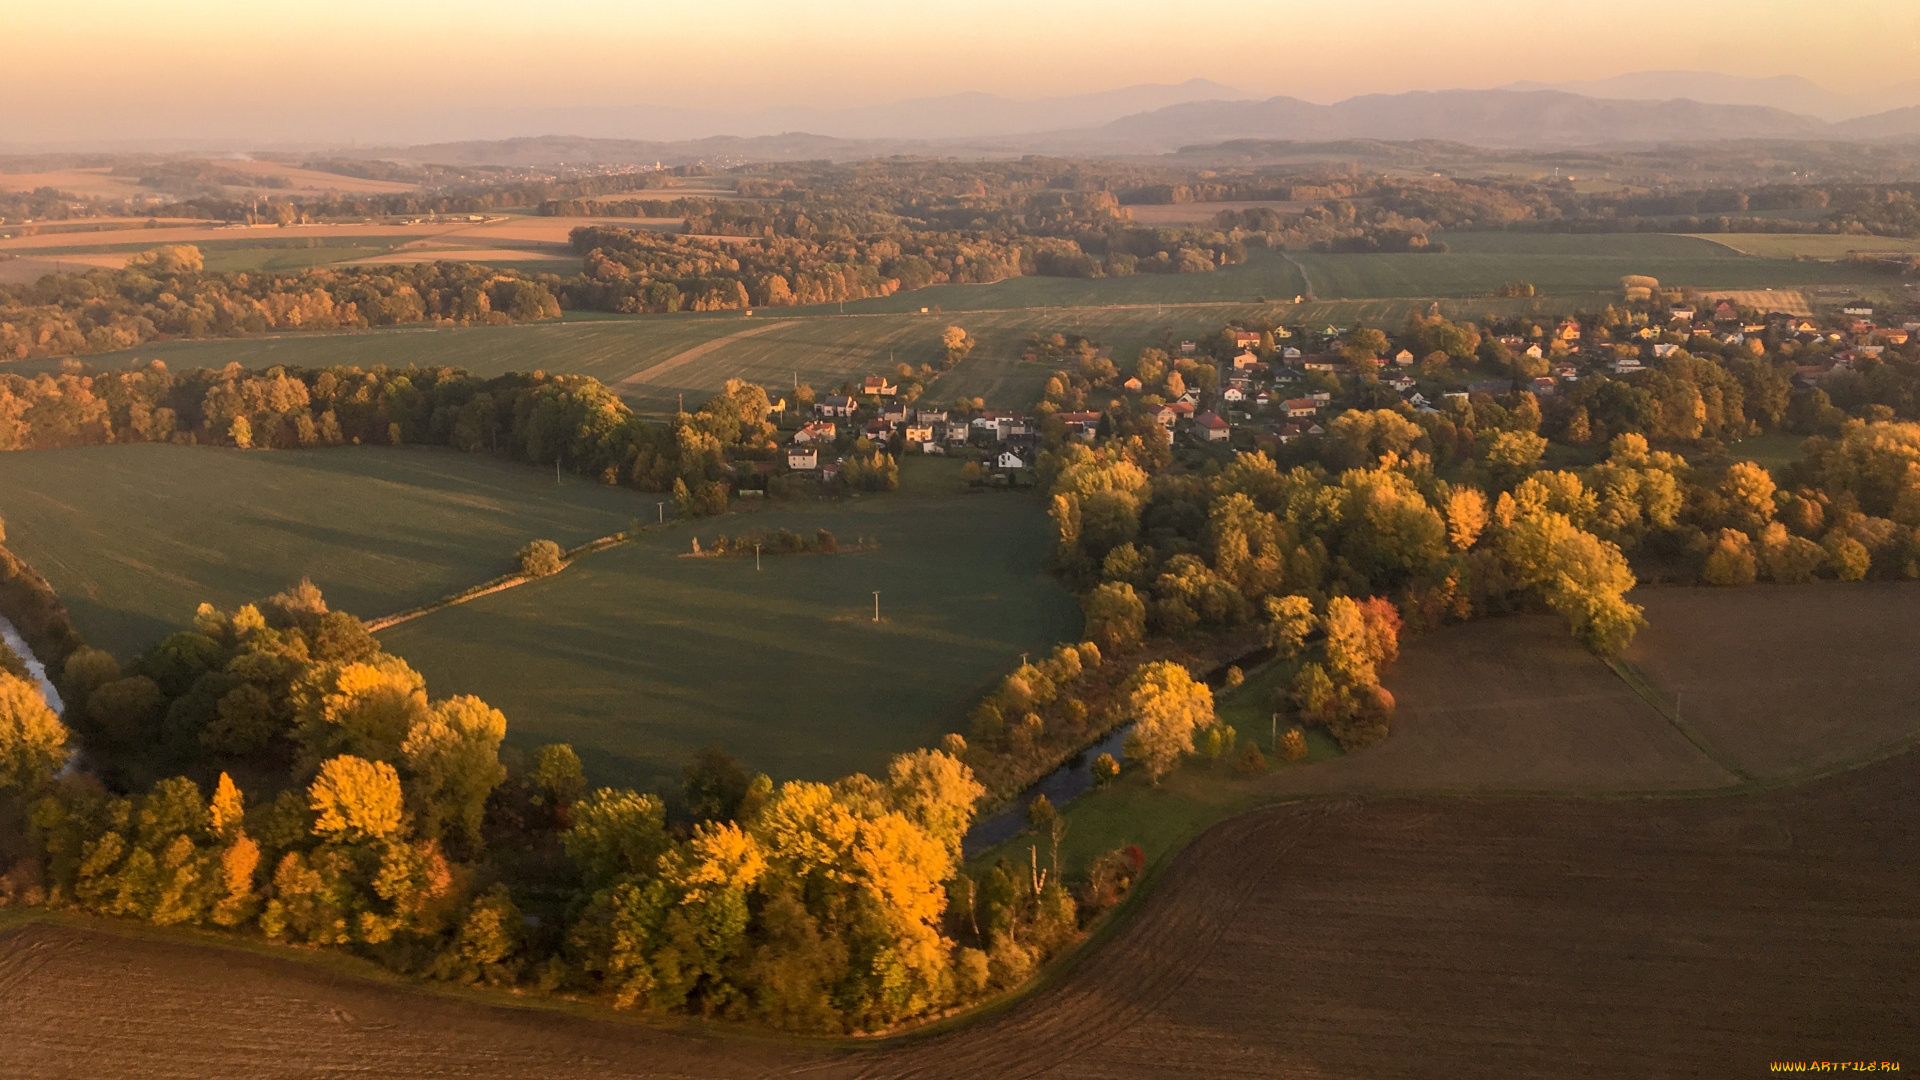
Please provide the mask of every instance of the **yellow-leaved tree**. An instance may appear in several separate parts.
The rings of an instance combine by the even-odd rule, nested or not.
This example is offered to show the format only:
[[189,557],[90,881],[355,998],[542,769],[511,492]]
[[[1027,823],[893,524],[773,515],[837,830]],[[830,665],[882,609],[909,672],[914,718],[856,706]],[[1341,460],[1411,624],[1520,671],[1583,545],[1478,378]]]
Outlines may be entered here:
[[1213,699],[1210,689],[1177,663],[1162,661],[1142,665],[1129,680],[1125,710],[1135,723],[1125,742],[1125,753],[1144,766],[1155,783],[1176,765],[1182,755],[1193,752],[1195,732],[1211,726],[1215,720]]

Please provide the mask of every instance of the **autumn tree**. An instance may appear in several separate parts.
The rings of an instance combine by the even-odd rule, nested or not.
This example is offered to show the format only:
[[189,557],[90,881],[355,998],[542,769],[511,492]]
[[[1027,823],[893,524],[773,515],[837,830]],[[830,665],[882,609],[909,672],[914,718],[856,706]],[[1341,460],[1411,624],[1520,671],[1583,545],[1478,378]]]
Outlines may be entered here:
[[0,670],[0,791],[30,794],[51,778],[66,757],[67,730],[42,696],[39,687],[25,679]]
[[1194,751],[1194,734],[1211,726],[1214,722],[1213,697],[1206,684],[1195,681],[1182,665],[1161,661],[1142,665],[1129,680],[1125,708],[1134,725],[1125,743],[1126,755],[1141,763],[1156,784],[1184,755]]

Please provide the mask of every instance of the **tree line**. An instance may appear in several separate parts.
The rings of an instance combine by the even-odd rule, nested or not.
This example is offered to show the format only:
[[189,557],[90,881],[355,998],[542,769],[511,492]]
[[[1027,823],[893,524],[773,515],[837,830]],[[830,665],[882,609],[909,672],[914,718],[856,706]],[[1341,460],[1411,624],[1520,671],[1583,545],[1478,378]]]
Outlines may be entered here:
[[56,658],[65,722],[15,672],[0,670],[0,899],[352,951],[409,976],[603,1000],[617,1007],[732,1018],[788,1030],[829,1033],[883,1029],[1015,986],[1122,893],[1140,867],[1112,858],[1086,883],[1070,887],[1036,850],[1025,868],[1003,861],[972,877],[960,868],[960,845],[983,790],[961,759],[963,740],[894,757],[884,776],[776,784],[713,748],[690,764],[678,794],[589,787],[577,755],[563,744],[503,753],[506,718],[475,697],[431,698],[420,676],[306,583],[230,613],[202,605],[191,630],[172,634],[127,663],[79,644]]

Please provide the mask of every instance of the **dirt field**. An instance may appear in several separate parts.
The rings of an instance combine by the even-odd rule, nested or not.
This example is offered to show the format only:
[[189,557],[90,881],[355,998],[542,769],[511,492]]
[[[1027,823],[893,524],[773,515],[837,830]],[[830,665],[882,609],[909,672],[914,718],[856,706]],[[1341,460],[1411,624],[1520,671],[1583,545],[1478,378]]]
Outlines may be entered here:
[[1864,583],[1719,589],[1647,589],[1632,594],[1645,607],[1649,623],[1627,656],[1665,694],[1678,696],[1681,718],[1699,731],[1717,751],[1758,777],[1779,777],[1854,761],[1920,733],[1920,671],[1911,659],[1920,651],[1920,586],[1906,583]]
[[1242,211],[1254,209],[1270,209],[1286,214],[1302,212],[1315,203],[1296,201],[1225,201],[1219,202],[1142,205],[1132,205],[1124,208],[1137,223],[1155,226],[1210,223],[1215,215],[1223,211]]
[[1792,790],[1687,800],[1400,799],[1292,804],[1216,826],[1182,856],[1136,916],[1059,983],[991,1019],[948,1033],[850,1053],[690,1035],[449,1001],[254,955],[37,926],[0,936],[0,1038],[9,1077],[543,1076],[969,1078],[1292,1077],[1296,1078],[1750,1076],[1777,1059],[1915,1060],[1920,1054],[1920,924],[1911,916],[1920,881],[1920,774],[1910,756]]
[[1400,704],[1391,739],[1379,747],[1302,769],[1277,770],[1264,781],[1267,790],[1288,794],[1367,791],[1646,791],[1703,789],[1733,784],[1736,778],[1710,760],[1608,668],[1573,642],[1560,620],[1544,615],[1479,621],[1411,640],[1386,682]]
[[[398,193],[414,190],[411,184],[361,178],[304,169],[293,165],[259,161],[221,159],[213,163],[224,172],[259,178],[280,177],[288,186],[264,189],[272,194],[308,194],[330,192],[367,193]],[[79,196],[118,199],[154,194],[154,189],[139,186],[136,176],[113,175],[109,168],[86,168],[34,173],[0,173],[0,191],[30,191],[47,185]]]

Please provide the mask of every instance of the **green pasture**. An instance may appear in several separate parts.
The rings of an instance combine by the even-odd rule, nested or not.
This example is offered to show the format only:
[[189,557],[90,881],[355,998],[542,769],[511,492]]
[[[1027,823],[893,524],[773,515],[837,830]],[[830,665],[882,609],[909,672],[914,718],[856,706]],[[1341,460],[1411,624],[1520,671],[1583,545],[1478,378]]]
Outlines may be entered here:
[[49,578],[88,641],[125,657],[144,649],[164,634],[187,626],[201,601],[229,608],[276,592],[303,577],[313,578],[335,606],[369,618],[403,610],[509,571],[514,552],[528,540],[545,536],[568,546],[625,529],[635,517],[655,517],[653,499],[570,476],[557,483],[551,473],[514,463],[431,448],[348,447],[299,451],[261,451],[137,444],[0,454],[0,515],[6,519],[9,546]]
[[1772,259],[1806,258],[1828,260],[1842,259],[1854,252],[1885,253],[1920,253],[1920,240],[1862,235],[1775,233],[1738,234],[1699,234],[1698,239],[1726,247],[1744,254]]
[[[396,625],[380,635],[387,648],[419,668],[436,694],[476,693],[507,713],[511,740],[522,747],[567,740],[580,752],[595,782],[672,787],[681,767],[700,746],[716,743],[776,778],[830,779],[853,770],[883,770],[888,757],[965,727],[964,708],[1027,654],[1077,636],[1080,617],[1072,597],[1044,571],[1049,532],[1037,498],[1015,493],[917,495],[947,484],[913,482],[917,467],[948,464],[914,459],[902,494],[787,505],[670,526],[579,561],[559,575]],[[767,556],[758,571],[752,558],[691,557],[692,539],[782,527],[808,534],[826,527],[847,547],[867,537],[877,548],[834,555]],[[875,590],[880,591],[881,622],[872,621]]]

